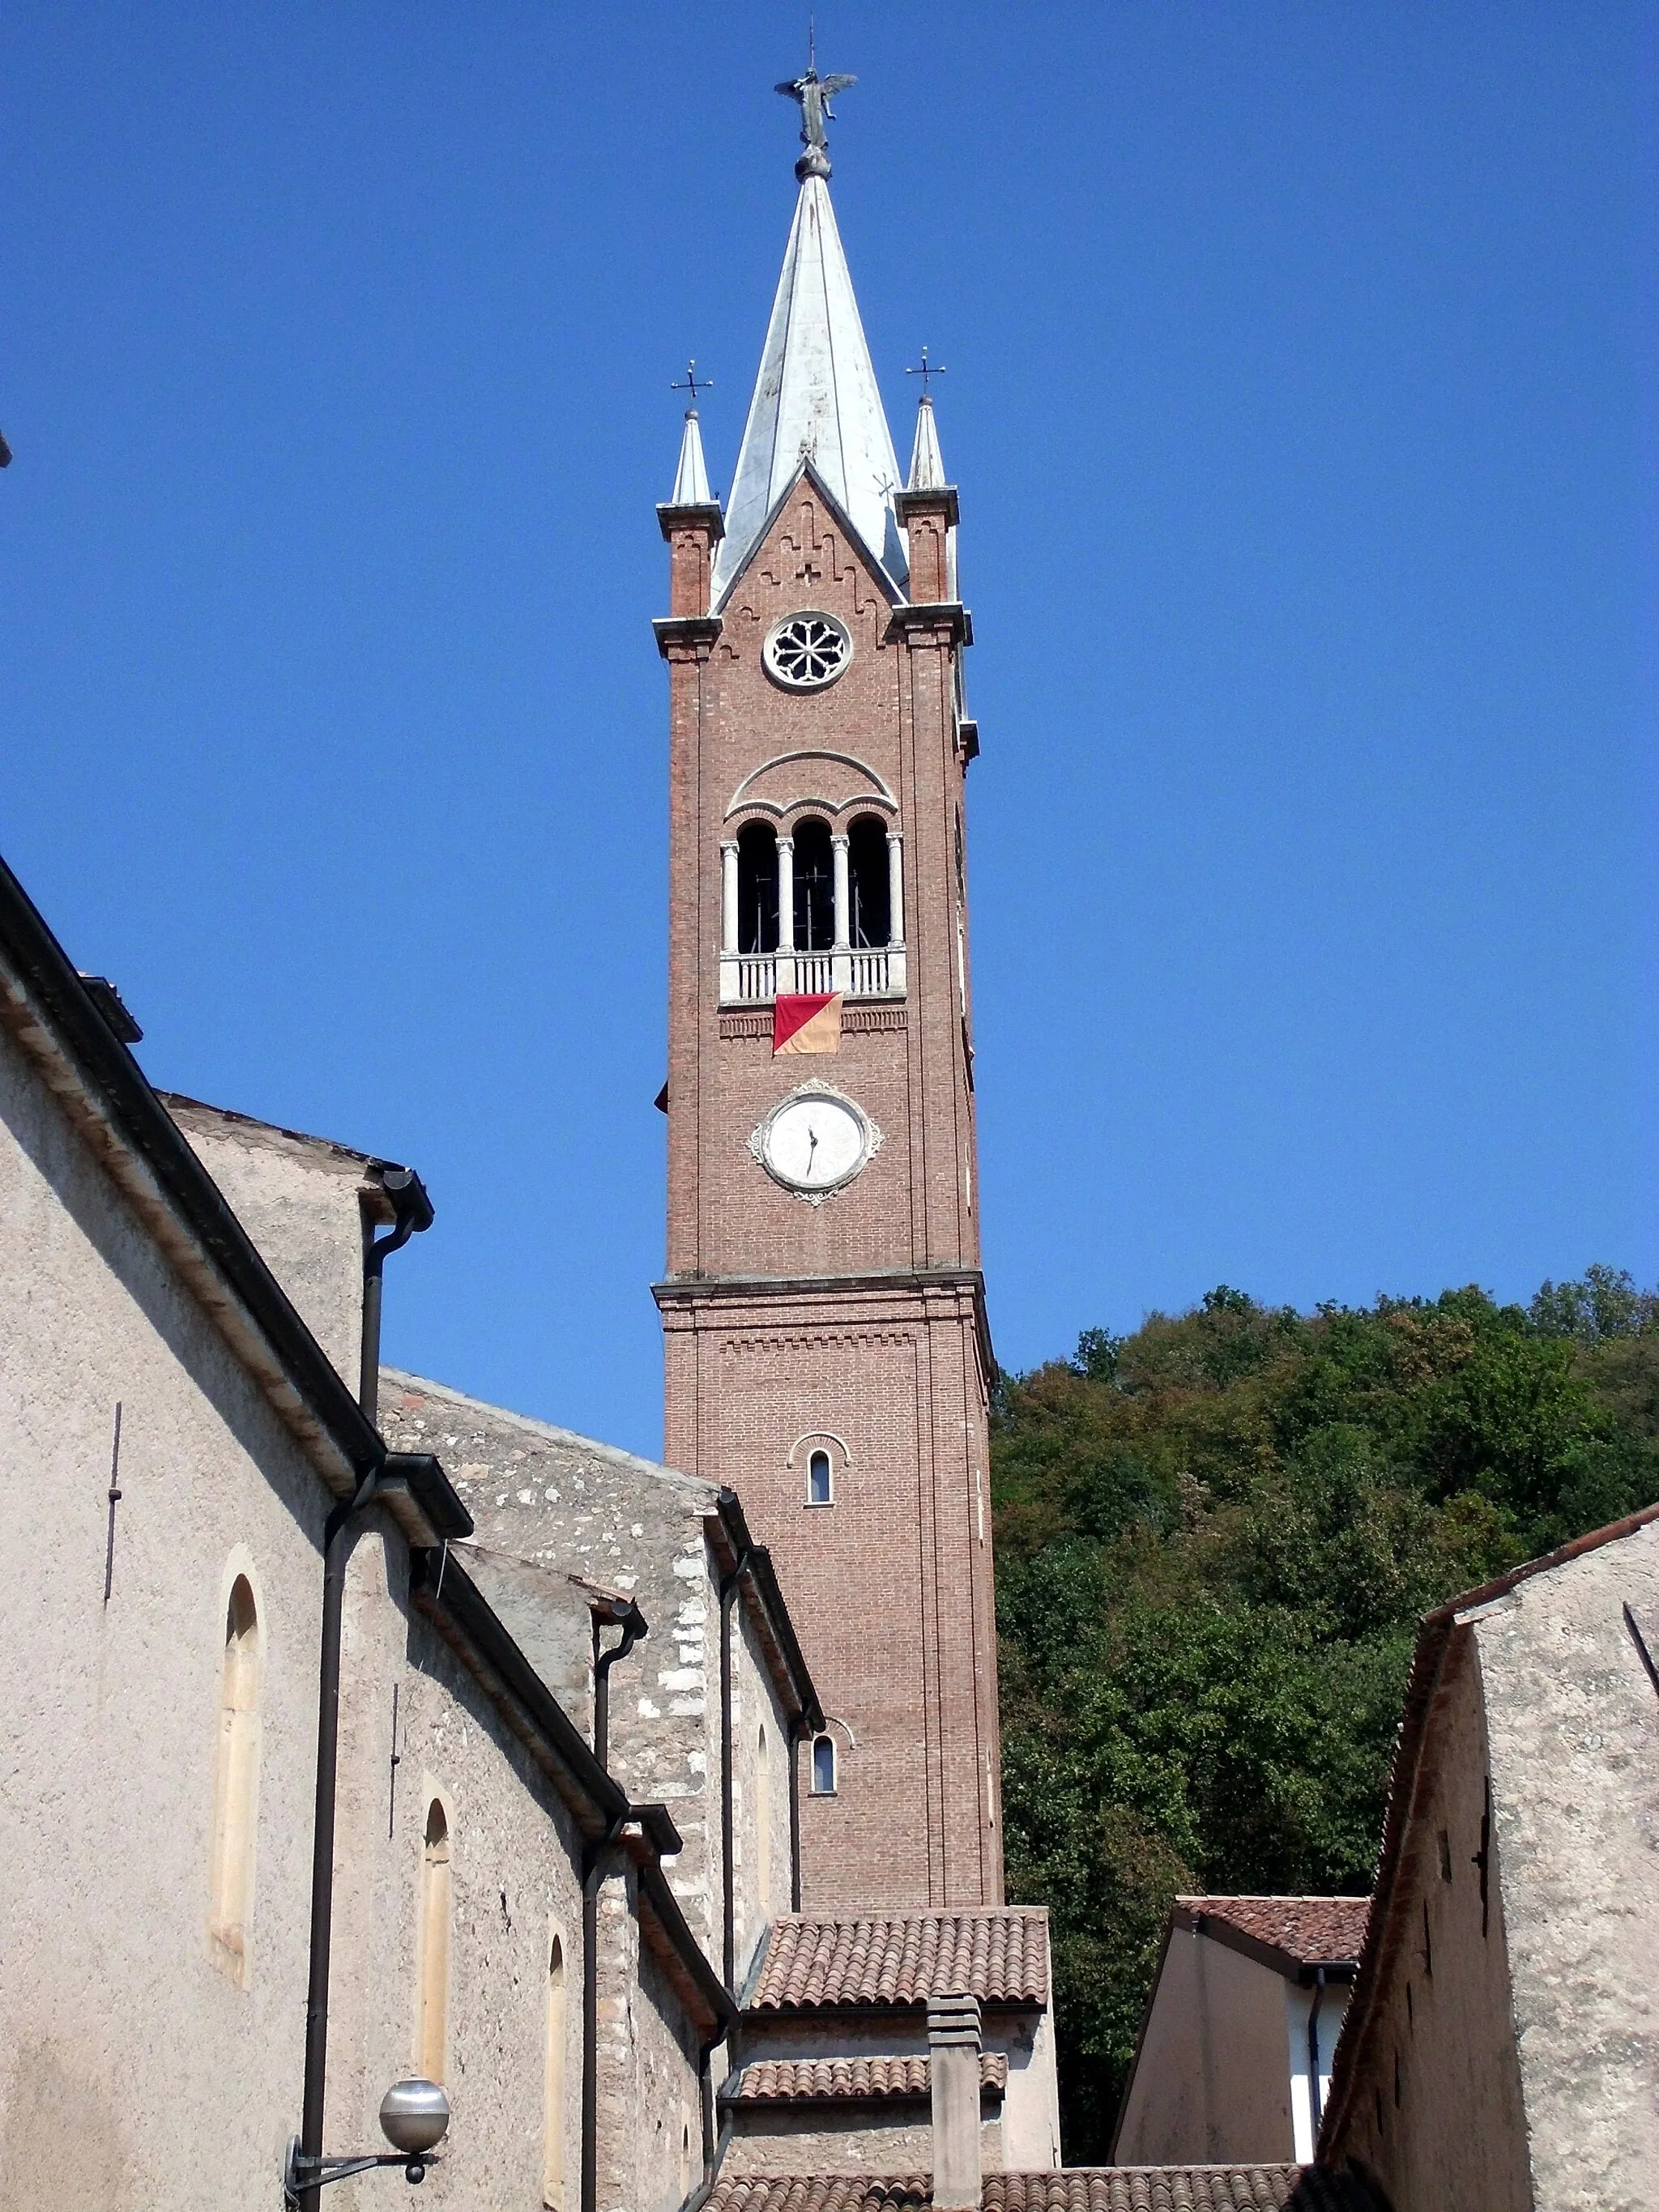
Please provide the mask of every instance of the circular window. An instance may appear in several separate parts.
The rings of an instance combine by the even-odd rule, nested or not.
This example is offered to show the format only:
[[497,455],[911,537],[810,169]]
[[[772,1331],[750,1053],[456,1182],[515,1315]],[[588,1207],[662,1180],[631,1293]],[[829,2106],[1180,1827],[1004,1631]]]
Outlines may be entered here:
[[852,656],[852,639],[845,625],[833,615],[808,611],[788,617],[773,626],[765,641],[762,655],[768,672],[779,684],[791,690],[805,690],[824,687],[842,674]]

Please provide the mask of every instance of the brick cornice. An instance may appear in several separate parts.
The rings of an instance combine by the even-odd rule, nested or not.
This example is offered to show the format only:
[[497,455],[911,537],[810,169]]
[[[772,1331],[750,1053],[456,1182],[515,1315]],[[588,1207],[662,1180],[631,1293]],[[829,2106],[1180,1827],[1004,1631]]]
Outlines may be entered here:
[[[665,1318],[701,1309],[722,1308],[736,1320],[746,1309],[777,1308],[781,1304],[813,1301],[827,1295],[844,1299],[849,1293],[875,1296],[924,1297],[942,1292],[965,1293],[969,1303],[988,1383],[994,1382],[998,1372],[991,1341],[982,1271],[970,1267],[923,1267],[811,1277],[681,1275],[652,1284],[653,1296]],[[844,1316],[848,1326],[856,1326],[856,1317],[850,1313]]]
[[652,623],[660,655],[665,659],[706,659],[722,633],[722,618],[708,615],[658,618]]
[[959,521],[959,503],[957,488],[952,484],[933,488],[900,491],[894,495],[894,507],[899,521],[907,527],[911,515],[935,512],[942,513],[947,526],[955,526]]
[[677,529],[700,527],[707,529],[710,544],[717,543],[726,535],[722,511],[717,502],[684,504],[659,503],[656,510],[663,538],[668,541]]
[[910,636],[927,632],[945,632],[948,642],[971,646],[973,640],[972,615],[961,602],[947,601],[897,605],[891,610],[890,629]]

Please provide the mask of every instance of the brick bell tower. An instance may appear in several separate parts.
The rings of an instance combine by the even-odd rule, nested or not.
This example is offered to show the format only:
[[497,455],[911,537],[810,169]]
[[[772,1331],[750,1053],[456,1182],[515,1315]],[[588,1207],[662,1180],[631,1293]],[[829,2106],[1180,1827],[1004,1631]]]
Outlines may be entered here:
[[654,1288],[665,1328],[666,1458],[741,1492],[750,1527],[773,1553],[830,1729],[799,1750],[805,1909],[1000,1904],[1003,1881],[987,1418],[992,1364],[980,1260],[963,802],[978,734],[965,712],[962,658],[972,629],[956,584],[957,490],[945,481],[931,398],[921,397],[908,484],[899,475],[827,187],[826,83],[812,70],[791,89],[804,110],[799,198],[726,511],[711,496],[694,404],[672,499],[658,511],[670,552],[670,615],[654,625],[670,677],[671,873],[668,1273]]

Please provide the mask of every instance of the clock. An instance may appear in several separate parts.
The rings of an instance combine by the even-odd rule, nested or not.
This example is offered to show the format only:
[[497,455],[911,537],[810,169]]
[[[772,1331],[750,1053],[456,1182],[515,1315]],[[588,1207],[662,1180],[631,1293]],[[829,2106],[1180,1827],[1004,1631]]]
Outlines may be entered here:
[[848,1186],[883,1142],[881,1132],[855,1102],[821,1083],[802,1086],[774,1106],[748,1140],[751,1153],[776,1182],[816,1205]]

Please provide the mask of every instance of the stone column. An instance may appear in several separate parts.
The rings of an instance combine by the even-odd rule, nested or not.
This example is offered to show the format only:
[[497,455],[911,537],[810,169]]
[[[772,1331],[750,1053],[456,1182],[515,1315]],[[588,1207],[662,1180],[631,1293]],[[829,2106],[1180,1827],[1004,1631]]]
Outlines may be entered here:
[[720,844],[722,895],[722,951],[734,955],[738,950],[738,846],[737,842],[722,840]]
[[887,833],[890,909],[889,945],[899,945],[904,943],[903,899],[903,847],[902,832],[890,829]]
[[980,2004],[973,1996],[944,1996],[927,1999],[927,2016],[933,2141],[933,2212],[980,2212],[983,2184],[981,2130],[980,2066],[981,2036]]
[[777,841],[778,868],[778,949],[781,953],[793,953],[794,947],[793,876],[793,845],[792,837],[780,836]]
[[844,950],[850,945],[850,923],[848,877],[849,840],[847,835],[834,835],[832,840],[834,918],[834,950]]
[[778,945],[775,968],[775,991],[780,994],[793,994],[797,985],[794,957],[793,863],[793,838],[781,836],[777,841],[778,865]]

